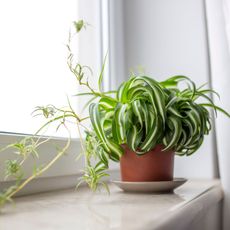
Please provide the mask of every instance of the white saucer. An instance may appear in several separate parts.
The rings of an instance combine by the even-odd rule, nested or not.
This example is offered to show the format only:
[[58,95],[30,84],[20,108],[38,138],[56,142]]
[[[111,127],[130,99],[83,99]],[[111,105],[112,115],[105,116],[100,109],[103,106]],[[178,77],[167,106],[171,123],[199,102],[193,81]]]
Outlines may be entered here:
[[126,192],[139,193],[166,193],[173,192],[174,189],[180,186],[186,182],[188,180],[184,178],[174,178],[174,180],[172,181],[164,181],[144,182],[134,182],[118,181],[114,181],[116,180],[110,181],[119,187],[124,191]]

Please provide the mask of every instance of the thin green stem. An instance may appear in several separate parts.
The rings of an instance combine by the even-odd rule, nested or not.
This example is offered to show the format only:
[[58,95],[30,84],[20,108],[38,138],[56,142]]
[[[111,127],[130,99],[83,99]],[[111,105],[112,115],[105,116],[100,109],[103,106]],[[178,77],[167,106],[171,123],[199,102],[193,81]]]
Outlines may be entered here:
[[[50,161],[47,165],[36,173],[35,173],[32,175],[16,188],[15,190],[8,194],[9,195],[5,198],[8,200],[12,197],[22,189],[31,181],[35,178],[39,176],[49,169],[66,151],[69,147],[70,146],[70,142],[71,138],[70,139],[70,134],[69,132],[69,137],[67,143],[63,149]],[[68,132],[70,131],[67,128]]]

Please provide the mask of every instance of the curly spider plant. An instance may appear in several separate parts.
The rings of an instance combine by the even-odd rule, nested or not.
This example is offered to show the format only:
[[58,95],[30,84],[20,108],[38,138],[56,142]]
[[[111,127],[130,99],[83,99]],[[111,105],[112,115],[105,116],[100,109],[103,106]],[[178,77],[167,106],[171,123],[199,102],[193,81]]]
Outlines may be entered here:
[[[158,82],[150,77],[144,76],[138,76],[131,78],[120,86],[116,93],[116,97],[101,97],[97,103],[91,103],[89,109],[90,117],[93,128],[105,151],[112,160],[118,161],[123,153],[122,144],[127,144],[129,148],[139,155],[144,154],[152,149],[158,144],[162,144],[165,146],[164,150],[173,149],[178,155],[190,155],[196,151],[201,145],[205,135],[209,134],[211,127],[210,114],[207,107],[212,107],[215,111],[218,110],[229,116],[229,114],[222,109],[216,106],[207,94],[212,93],[218,95],[215,91],[208,89],[196,88],[196,85],[188,77],[182,76],[174,76],[162,82]],[[178,82],[185,81],[189,84],[185,89],[181,90],[178,87]],[[207,102],[198,102],[198,98],[203,98]]]
[[[197,88],[194,82],[185,76],[174,76],[162,82],[159,82],[147,76],[134,76],[120,85],[114,97],[105,96],[101,97],[97,103],[91,103],[89,107],[89,111],[91,123],[101,149],[97,153],[101,163],[106,168],[109,164],[103,159],[109,158],[114,161],[119,161],[123,154],[128,154],[124,150],[124,144],[138,156],[148,154],[159,145],[163,146],[161,152],[173,151],[178,155],[191,155],[200,147],[203,142],[205,135],[208,135],[211,129],[211,116],[208,107],[211,107],[215,113],[219,110],[229,117],[228,113],[213,103],[210,94],[215,94],[219,96],[214,90],[209,89]],[[187,86],[182,89],[177,85],[181,82],[185,82]]]

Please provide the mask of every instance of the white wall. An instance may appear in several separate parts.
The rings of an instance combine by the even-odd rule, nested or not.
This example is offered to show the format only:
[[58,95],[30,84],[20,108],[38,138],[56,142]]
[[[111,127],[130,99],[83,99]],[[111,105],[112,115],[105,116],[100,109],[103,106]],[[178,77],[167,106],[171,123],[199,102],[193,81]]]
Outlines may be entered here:
[[[230,0],[207,0],[207,10],[210,48],[211,64],[212,75],[213,81],[213,85],[217,91],[220,91],[222,96],[221,101],[216,101],[219,105],[223,107],[228,111],[230,111],[230,102],[229,104],[230,92],[229,88],[230,82]],[[216,122],[217,143],[220,167],[220,173],[221,179],[225,194],[224,205],[224,222],[223,226],[225,230],[230,229],[230,221],[229,217],[230,209],[230,146],[229,138],[230,124],[229,118],[228,118],[220,114]],[[228,34],[228,40],[226,39]]]
[[110,68],[110,72],[111,76],[110,81],[110,86],[113,90],[114,89],[125,79],[126,75],[125,71],[126,69],[125,51],[126,52],[124,45],[125,41],[125,35],[124,31],[125,27],[124,18],[124,0],[109,0],[109,36],[110,44],[109,48]]
[[[112,16],[111,27],[113,28],[111,36],[113,40],[111,49],[115,51],[112,58],[114,58],[113,64],[115,69],[119,69],[119,76],[116,71],[112,72],[112,76],[115,80],[114,86],[129,77],[129,69],[140,65],[144,67],[146,74],[153,77],[158,80],[162,80],[170,76],[180,74],[186,75],[192,78],[198,85],[210,81],[209,59],[204,4],[203,0],[126,0],[124,1],[109,1],[113,4],[117,3],[119,7],[112,7]],[[190,177],[203,177],[210,178],[218,175],[218,171],[216,161],[216,150],[214,134],[213,133],[205,139],[204,145],[192,157],[177,157],[175,167],[175,176]],[[122,17],[123,22],[122,26],[118,26]],[[118,35],[120,39],[114,40]]]

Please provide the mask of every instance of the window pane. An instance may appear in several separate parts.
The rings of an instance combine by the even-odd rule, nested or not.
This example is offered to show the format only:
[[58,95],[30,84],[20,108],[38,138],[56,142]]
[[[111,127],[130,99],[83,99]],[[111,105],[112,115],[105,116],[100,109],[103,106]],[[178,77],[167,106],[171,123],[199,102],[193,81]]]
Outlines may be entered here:
[[[32,118],[31,113],[36,105],[42,105],[53,104],[60,107],[66,104],[66,94],[70,95],[76,93],[77,89],[77,85],[75,80],[68,68],[66,63],[67,51],[65,45],[68,38],[68,33],[71,22],[77,19],[77,0],[41,0],[37,1],[25,0],[9,0],[5,1],[0,1],[0,26],[1,30],[0,43],[0,77],[1,81],[0,88],[0,104],[1,108],[0,121],[0,131],[34,134],[41,125],[41,119],[36,118]],[[65,133],[59,133],[61,137]]]

